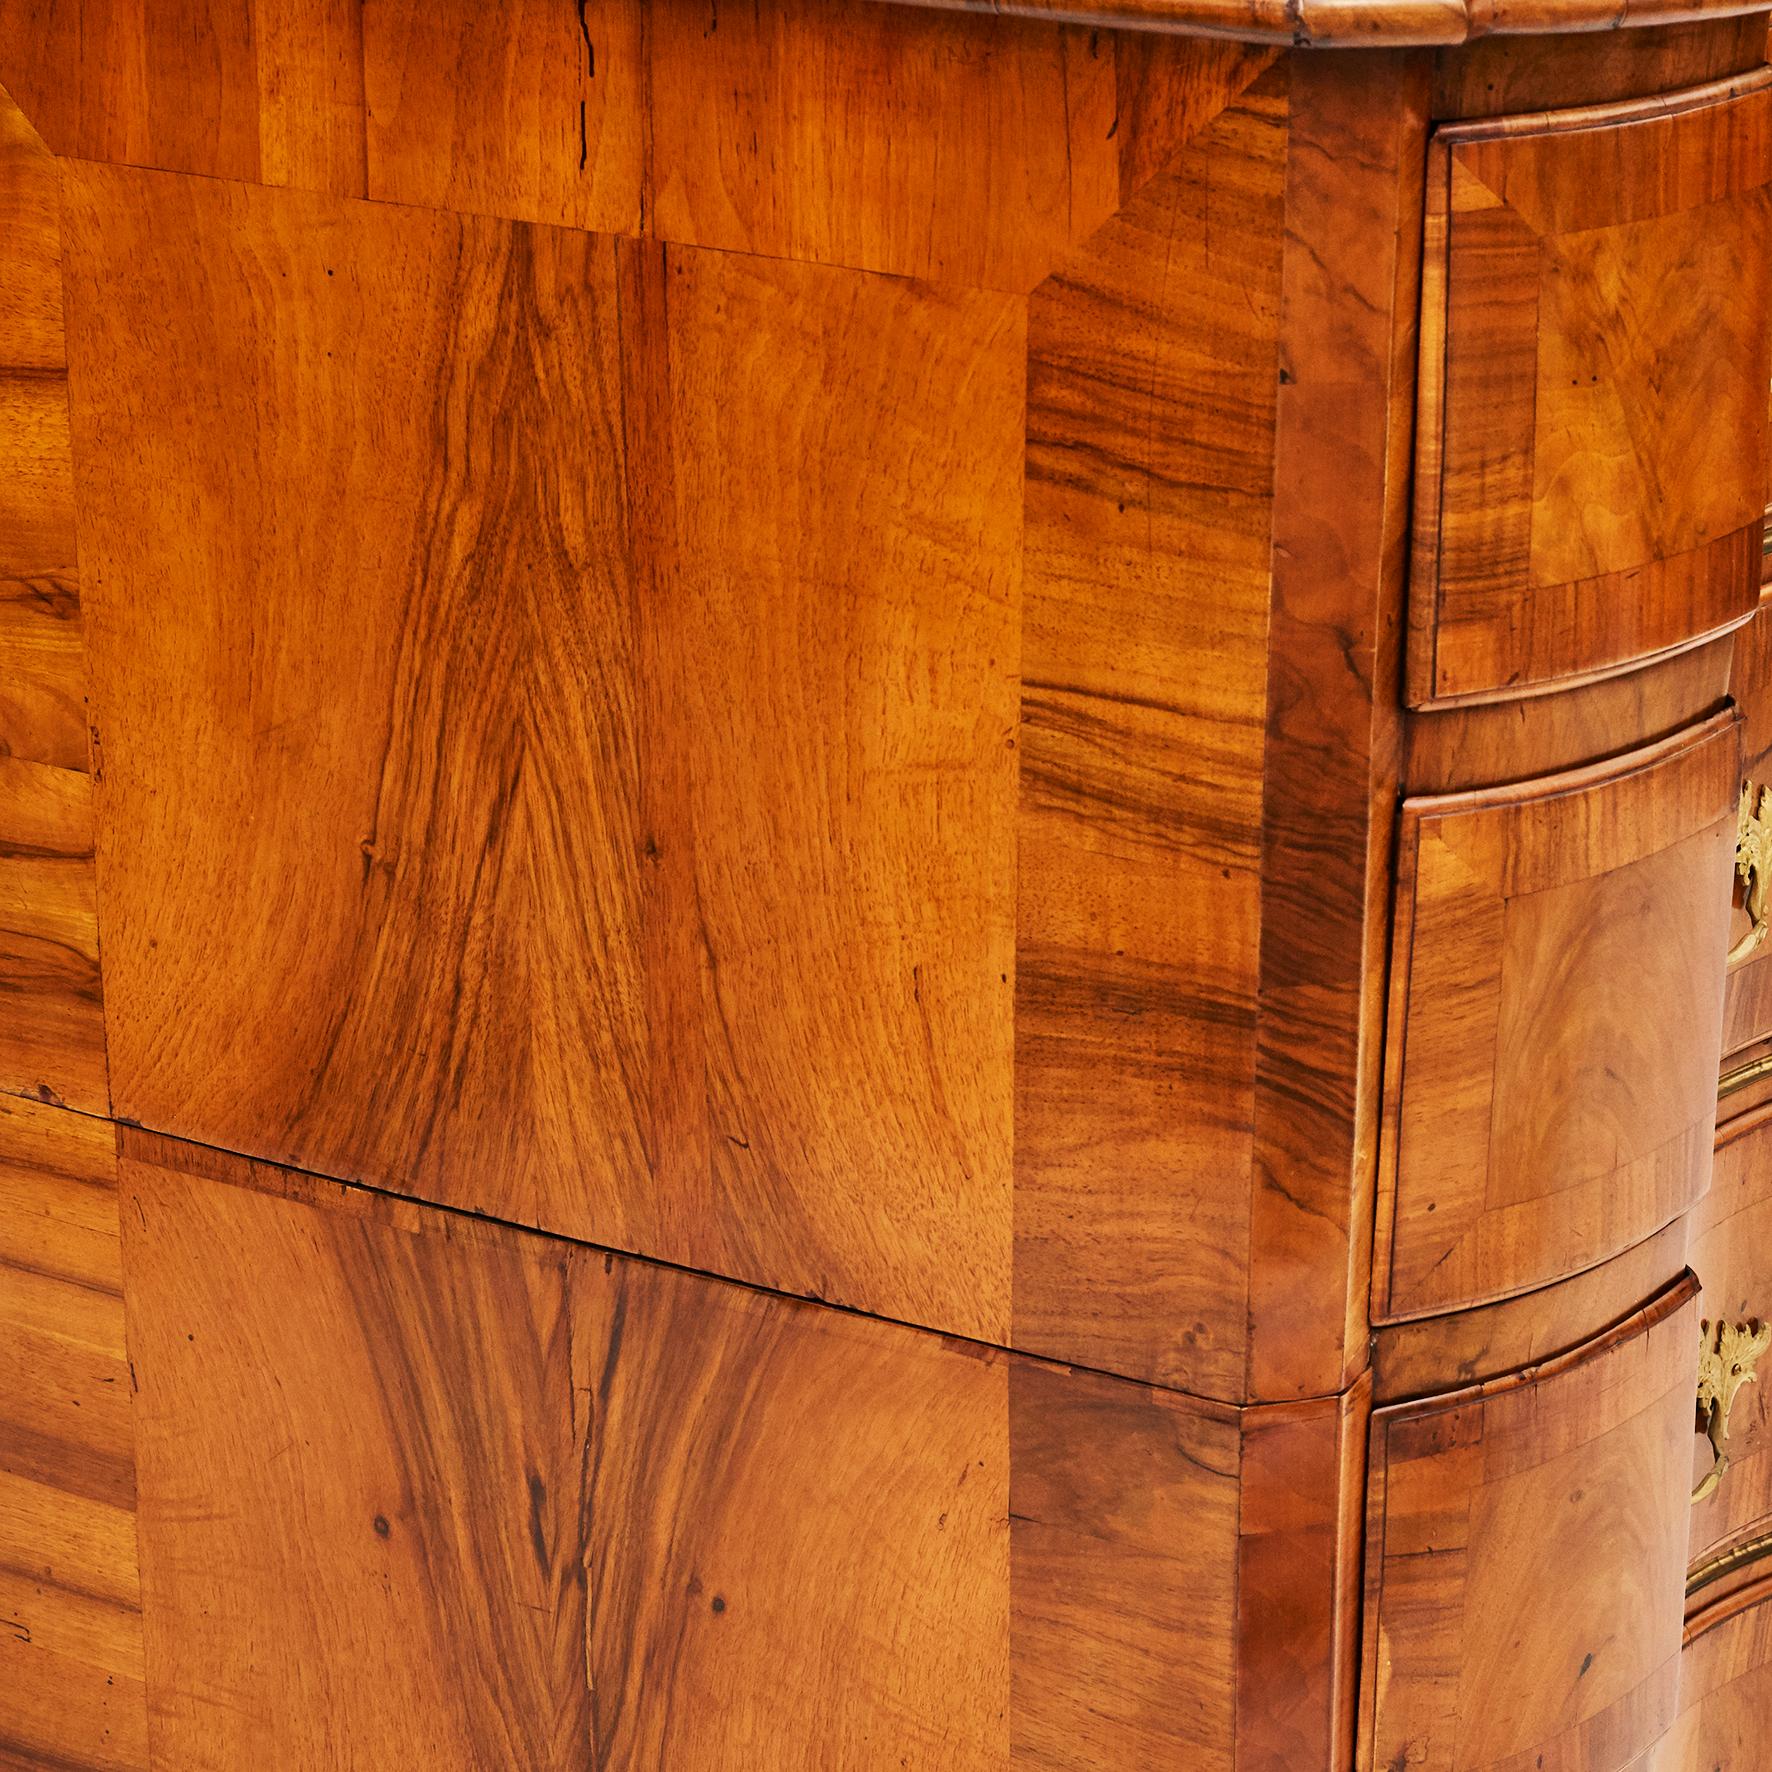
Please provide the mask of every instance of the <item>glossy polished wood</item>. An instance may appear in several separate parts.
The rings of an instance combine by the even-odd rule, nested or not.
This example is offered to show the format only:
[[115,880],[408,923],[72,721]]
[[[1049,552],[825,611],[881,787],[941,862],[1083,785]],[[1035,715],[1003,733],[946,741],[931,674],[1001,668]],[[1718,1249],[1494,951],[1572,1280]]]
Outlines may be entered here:
[[0,1622],[0,1763],[19,1766],[77,1766],[99,1772],[144,1772],[148,1765],[141,1607],[136,1545],[135,1403],[126,1347],[113,1131],[109,1124],[40,1104],[0,1096]]
[[[1766,13],[1536,5],[1293,8],[1294,33],[1392,32],[1324,55],[1248,38],[848,1],[439,0],[0,0],[0,79],[22,100],[0,140],[0,638],[0,1106],[33,1137],[0,1171],[3,1387],[0,1508],[0,1584],[33,1641],[2,1646],[0,1761],[100,1765],[170,1766],[456,1765],[1263,1772],[1624,1772],[1669,1725],[1680,1605],[1746,1604],[1764,1548],[1755,1388],[1743,1393],[1740,1484],[1692,1516],[1694,1305],[1684,1260],[1745,1313],[1757,1270],[1757,1083],[1735,1091],[1707,1199],[1736,766],[1765,749],[1760,629],[1711,618],[1729,572],[1668,573],[1762,475],[1760,193]],[[1434,362],[1446,283],[1504,298],[1476,334],[1607,384],[1545,385],[1543,547],[1489,610],[1524,683],[1406,705],[1421,318]],[[1544,226],[1502,277],[1429,223],[1454,159]],[[122,1267],[65,1256],[66,1224],[116,1245],[111,1112],[124,1119]],[[1463,477],[1452,529],[1518,524],[1508,485]],[[1583,547],[1619,575],[1572,624],[1551,607]],[[1521,411],[1459,404],[1459,424],[1519,435]],[[61,1545],[102,1492],[107,1532]]]
[[1462,43],[1496,33],[1523,34],[1576,31],[1606,32],[1702,17],[1727,18],[1763,10],[1763,0],[914,0],[935,7],[1081,19],[1101,23],[1132,23],[1149,30],[1177,30],[1309,46],[1397,47]]
[[1657,1295],[1685,1271],[1692,1231],[1687,1219],[1669,1224],[1624,1253],[1564,1281],[1478,1307],[1378,1326],[1372,1337],[1372,1375],[1376,1402],[1383,1404],[1488,1381],[1576,1350],[1599,1325],[1609,1326],[1630,1316],[1644,1298]]
[[[133,172],[82,167],[68,177],[76,425],[87,453],[95,715],[108,745],[100,811],[117,932],[107,954],[118,1112],[182,1134],[999,1341],[1008,1339],[1010,1039],[1014,541],[1022,324],[1005,301],[712,254],[667,266],[670,333],[631,375],[658,371],[673,468],[682,489],[655,598],[634,608],[634,554],[655,538],[628,530],[617,253],[596,237]],[[214,333],[194,290],[248,262],[275,263],[282,299]],[[508,409],[528,405],[533,469],[502,478],[491,503],[463,475]],[[165,501],[164,480],[221,434],[220,497]],[[714,501],[706,484],[739,434],[781,440],[779,472],[759,458]],[[371,555],[339,546],[338,508],[373,508],[397,484]],[[174,932],[254,902],[263,914],[220,950]],[[179,1041],[160,1038],[158,1004],[169,991],[192,1004]],[[234,674],[236,649],[276,635],[261,681]],[[803,458],[826,464],[824,484],[789,476]],[[958,378],[971,389],[959,428],[947,389]],[[278,876],[286,909],[251,884]]]
[[[1279,487],[1336,485],[1332,500],[1279,499],[1275,517],[1269,675],[1263,745],[1263,912],[1255,1151],[1257,1170],[1250,1362],[1255,1395],[1283,1395],[1270,1373],[1299,1395],[1345,1387],[1363,1368],[1384,1001],[1371,953],[1382,949],[1388,912],[1399,732],[1395,705],[1371,687],[1395,681],[1408,518],[1409,380],[1419,268],[1420,173],[1429,69],[1425,56],[1299,60],[1288,201],[1276,466]],[[1372,240],[1346,225],[1348,215],[1370,218]]]
[[[702,1766],[881,1766],[1144,1768],[1178,1752],[1201,1768],[1331,1763],[1344,1727],[1359,1527],[1346,1468],[1364,1453],[1365,1397],[1240,1411],[736,1287],[129,1131],[121,1149],[140,1466],[140,1523],[156,1750],[182,1766],[309,1765],[337,1751],[595,1767]],[[1261,1623],[1277,1605],[1292,1622],[1279,1637]]]
[[[1749,616],[1757,603],[1767,457],[1768,332],[1756,320],[1764,308],[1772,150],[1772,76],[1763,71],[1673,98],[1445,127],[1435,133],[1431,167],[1408,691],[1412,703],[1516,693],[1660,652]],[[1622,303],[1633,315],[1627,330],[1609,324]]]
[[0,89],[0,423],[0,1005],[0,1089],[103,1114],[109,1110],[98,942],[82,635],[60,271],[61,225],[56,165],[19,110]]
[[484,12],[465,0],[425,5],[237,0],[216,9],[120,2],[95,19],[79,0],[0,0],[0,78],[59,155],[911,275],[1026,292],[1105,221],[1277,53],[1256,45],[1007,21],[988,31],[939,13],[844,0],[767,0],[738,14],[698,0],[529,0],[500,12],[494,54]]
[[[1381,1007],[1367,956],[1383,928],[1397,725],[1369,688],[1393,668],[1401,580],[1425,60],[1279,70],[1154,58],[1132,90],[1148,139],[1114,151],[1122,208],[1027,298],[812,265],[83,163],[66,171],[75,426],[83,454],[106,889],[111,1060],[120,1114],[178,1134],[936,1327],[1234,1400],[1328,1395],[1359,1372]],[[1287,518],[1275,560],[1274,472],[1311,478],[1332,460],[1382,513],[1377,527]],[[523,409],[526,465],[483,496],[469,464],[496,446],[494,412]],[[1346,206],[1391,218],[1378,256],[1342,226]],[[225,947],[184,935],[237,920]],[[364,511],[366,555],[338,511]],[[167,1041],[160,1006],[189,1002]]]
[[1671,1731],[1641,1763],[1640,1772],[1758,1772],[1767,1762],[1767,1716],[1772,1710],[1772,1578],[1763,1575],[1744,1591],[1698,1611],[1689,1623],[1681,1676],[1681,1712]]
[[1387,1155],[1381,1181],[1374,1315],[1409,1316],[1487,1301],[1587,1268],[1637,1242],[1696,1203],[1706,1185],[1713,1128],[1738,757],[1735,715],[1731,712],[1616,762],[1521,786],[1404,802],[1387,1082]]
[[[1033,296],[1028,309],[1027,458],[1019,716],[1015,989],[1015,1339],[1033,1349],[1235,1396],[1243,1383],[1252,1203],[1248,1127],[1255,1108],[1263,776],[1251,741],[1264,719],[1289,82],[1266,76]],[[1213,233],[1201,226],[1209,205],[1227,224]]]
[[[583,1654],[585,1595],[565,1251],[486,1236],[470,1243],[471,1256],[409,1224],[387,1226],[200,1181],[140,1160],[127,1145],[120,1168],[139,1404],[140,1531],[155,1751],[191,1767],[315,1763],[348,1748],[373,1760],[584,1765],[592,1715]],[[373,1655],[334,1652],[341,1619]],[[258,1667],[284,1670],[276,1699],[248,1674]]]
[[72,469],[66,415],[65,354],[59,269],[61,226],[56,166],[22,113],[0,95],[0,257],[7,299],[0,311],[0,755],[82,771],[87,765]]
[[1680,22],[1590,34],[1490,34],[1436,55],[1432,113],[1437,121],[1528,114],[1579,105],[1623,101],[1705,84],[1762,67],[1767,61],[1768,20],[1764,11],[1741,14],[1688,17]]
[[1694,1339],[1698,1324],[1697,1288],[1690,1276],[1605,1337],[1555,1362],[1464,1392],[1374,1412],[1370,1482],[1362,1766],[1488,1772],[1541,1764],[1552,1772],[1624,1772],[1672,1722],[1677,1709]]
[[[1406,722],[1404,781],[1413,794],[1438,794],[1489,787],[1567,771],[1615,753],[1666,738],[1721,711],[1738,680],[1739,637],[1725,635],[1635,670],[1532,699],[1460,705],[1411,713]],[[1751,742],[1751,725],[1743,724],[1744,753]]]

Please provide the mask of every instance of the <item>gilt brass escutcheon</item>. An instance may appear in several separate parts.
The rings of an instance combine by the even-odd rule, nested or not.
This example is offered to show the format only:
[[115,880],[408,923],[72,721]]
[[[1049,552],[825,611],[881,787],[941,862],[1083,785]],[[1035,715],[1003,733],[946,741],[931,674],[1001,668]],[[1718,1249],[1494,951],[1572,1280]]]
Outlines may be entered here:
[[1744,1385],[1755,1381],[1757,1362],[1772,1341],[1772,1325],[1753,1320],[1743,1324],[1701,1322],[1696,1430],[1705,1434],[1713,1450],[1713,1466],[1692,1493],[1694,1506],[1714,1494],[1730,1464],[1727,1449],[1730,1415],[1735,1396]]
[[1763,789],[1744,782],[1739,803],[1736,848],[1736,871],[1745,888],[1744,904],[1753,926],[1731,949],[1727,960],[1731,967],[1749,958],[1764,943],[1769,927],[1766,903],[1768,884],[1772,879],[1772,819],[1766,815]]

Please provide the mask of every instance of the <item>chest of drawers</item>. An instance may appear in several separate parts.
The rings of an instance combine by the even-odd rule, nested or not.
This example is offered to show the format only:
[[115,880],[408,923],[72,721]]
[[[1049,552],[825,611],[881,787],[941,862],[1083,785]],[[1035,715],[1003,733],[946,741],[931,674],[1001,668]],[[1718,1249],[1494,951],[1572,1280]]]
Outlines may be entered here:
[[855,0],[554,0],[0,5],[0,1614],[0,1761],[56,1767],[1313,1772],[1763,1772],[1772,1765],[1772,1440],[1754,1367],[1772,1311],[1772,986],[1756,816],[1772,735],[1772,632],[1760,610],[1772,357],[1772,81],[1763,8],[1500,0],[1068,0],[976,12]]

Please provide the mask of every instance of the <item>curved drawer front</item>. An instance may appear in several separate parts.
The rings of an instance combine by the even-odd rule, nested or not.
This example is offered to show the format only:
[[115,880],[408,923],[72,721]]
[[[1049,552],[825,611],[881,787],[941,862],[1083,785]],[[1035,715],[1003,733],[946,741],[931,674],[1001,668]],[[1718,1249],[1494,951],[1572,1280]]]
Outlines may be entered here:
[[1772,179],[1772,94],[1764,72],[1715,87],[1619,106],[1450,126],[1435,134],[1430,164],[1408,698],[1414,704],[1512,694],[1581,677],[1669,649],[1750,615],[1757,599],[1766,472],[1768,179]]
[[1361,1686],[1364,1765],[1432,1772],[1621,1772],[1648,1750],[1674,1719],[1679,1668],[1697,1307],[1695,1282],[1688,1275],[1607,1335],[1554,1362],[1459,1393],[1379,1410],[1373,1416],[1368,1514],[1367,1621]]
[[1703,1194],[1713,1133],[1724,961],[1728,937],[1738,748],[1733,715],[1725,714],[1611,763],[1525,785],[1406,800],[1400,823],[1399,877],[1374,1306],[1381,1319],[1429,1314],[1515,1293],[1584,1269],[1642,1240]]
[[1689,1621],[1681,1674],[1680,1715],[1675,1725],[1641,1763],[1640,1772],[1759,1772],[1767,1765],[1772,1703],[1772,1562],[1762,1563],[1747,1582],[1719,1602],[1708,1604]]

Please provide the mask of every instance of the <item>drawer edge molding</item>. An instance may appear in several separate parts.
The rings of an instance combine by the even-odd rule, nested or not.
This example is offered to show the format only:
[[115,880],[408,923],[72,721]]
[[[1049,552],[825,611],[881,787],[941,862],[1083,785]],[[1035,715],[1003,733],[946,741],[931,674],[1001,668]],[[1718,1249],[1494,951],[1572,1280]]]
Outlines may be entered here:
[[1573,1351],[1478,1385],[1373,1411],[1369,1476],[1365,1630],[1360,1677],[1361,1766],[1408,1765],[1417,1772],[1544,1763],[1624,1772],[1674,1719],[1683,1618],[1691,1344],[1697,1325],[1698,1282],[1689,1270],[1623,1321]]
[[[1418,709],[1535,695],[1634,669],[1728,631],[1755,613],[1761,584],[1767,450],[1767,245],[1772,203],[1772,70],[1762,68],[1652,98],[1440,125],[1430,141],[1419,357],[1415,510],[1404,699]],[[1604,322],[1628,299],[1636,322],[1626,349]],[[1688,370],[1663,382],[1666,363]]]
[[1405,800],[1401,816],[1375,1230],[1372,1315],[1376,1325],[1430,1317],[1527,1293],[1598,1266],[1674,1221],[1703,1194],[1714,1128],[1739,755],[1738,717],[1729,709],[1634,753],[1530,782]]

